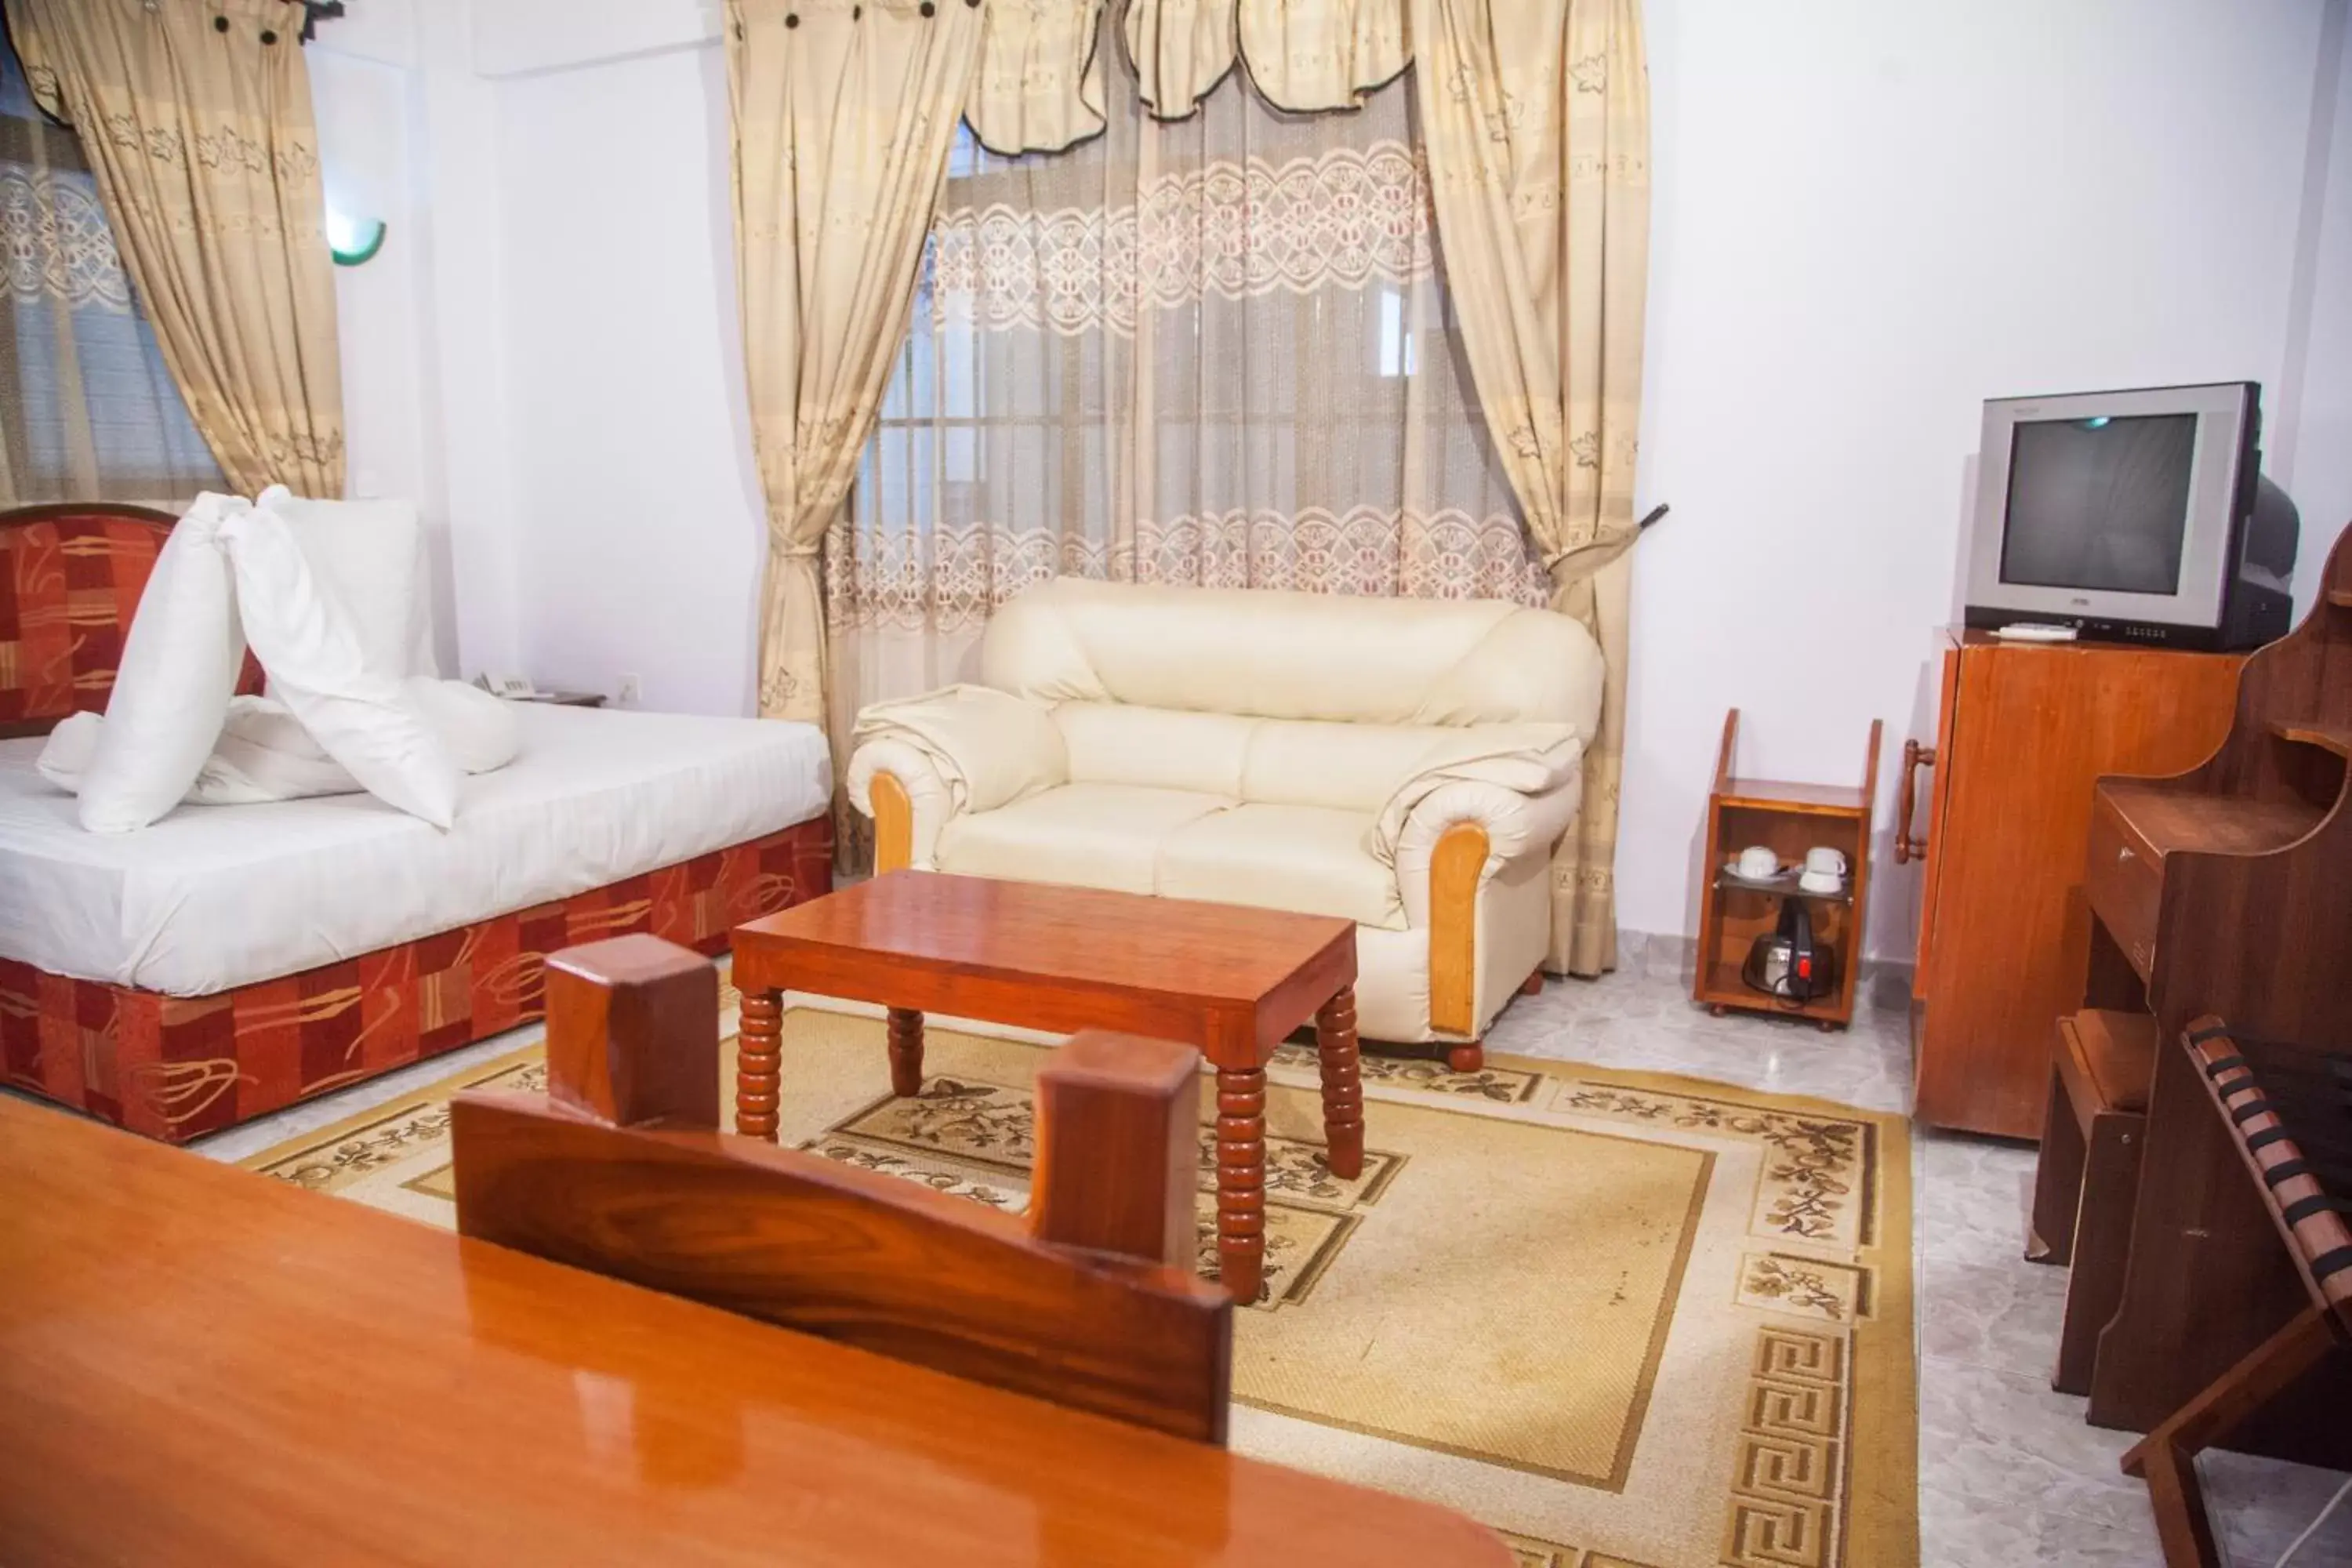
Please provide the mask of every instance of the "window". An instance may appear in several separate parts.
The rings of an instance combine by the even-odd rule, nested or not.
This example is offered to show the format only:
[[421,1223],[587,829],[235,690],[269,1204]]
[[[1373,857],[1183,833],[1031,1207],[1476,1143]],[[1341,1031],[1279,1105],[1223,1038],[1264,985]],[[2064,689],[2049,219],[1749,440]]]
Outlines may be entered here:
[[107,500],[174,505],[226,482],[184,407],[125,273],[93,179],[74,132],[48,121],[34,105],[14,51],[0,42],[0,266],[6,268],[5,308],[0,308],[0,504],[76,500]]

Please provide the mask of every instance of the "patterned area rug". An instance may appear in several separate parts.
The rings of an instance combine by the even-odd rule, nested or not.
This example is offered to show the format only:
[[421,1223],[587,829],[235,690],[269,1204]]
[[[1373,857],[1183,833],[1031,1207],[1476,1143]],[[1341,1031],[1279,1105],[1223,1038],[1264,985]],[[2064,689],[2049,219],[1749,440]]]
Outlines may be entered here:
[[[1691,1080],[1502,1057],[1465,1076],[1433,1061],[1365,1056],[1367,1162],[1360,1180],[1338,1181],[1323,1166],[1314,1052],[1289,1045],[1268,1071],[1267,1283],[1234,1329],[1235,1450],[1456,1507],[1505,1532],[1528,1568],[1907,1568],[1917,1562],[1908,1131],[1901,1119]],[[1032,1147],[1031,1077],[1048,1047],[932,1027],[920,1097],[892,1099],[879,1018],[797,1007],[785,1016],[784,1142],[1013,1212],[1025,1206]],[[446,1100],[462,1086],[531,1089],[544,1080],[536,1044],[246,1163],[280,1179],[445,1226],[452,1224]],[[1213,1150],[1203,1128],[1200,1267],[1214,1274]]]

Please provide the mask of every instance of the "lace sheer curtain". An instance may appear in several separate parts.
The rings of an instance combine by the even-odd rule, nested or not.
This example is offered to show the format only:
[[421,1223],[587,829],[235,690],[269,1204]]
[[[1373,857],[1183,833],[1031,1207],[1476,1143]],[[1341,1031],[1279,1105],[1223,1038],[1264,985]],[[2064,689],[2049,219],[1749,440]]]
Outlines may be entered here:
[[47,121],[36,109],[15,52],[0,40],[0,266],[5,266],[6,307],[0,310],[0,506],[65,500],[121,500],[176,506],[225,481],[183,403],[125,273],[99,194],[75,132]]
[[1185,121],[1159,122],[1142,112],[1126,50],[1109,35],[1107,132],[1067,153],[999,158],[961,131],[927,247],[911,327],[845,517],[833,528],[825,552],[835,741],[865,704],[974,677],[979,633],[996,605],[1053,574],[1386,595],[1504,597],[1541,605],[1549,593],[1470,388],[1442,279],[1415,104],[1408,81],[1380,88],[1357,112],[1294,116],[1268,107],[1235,71]]

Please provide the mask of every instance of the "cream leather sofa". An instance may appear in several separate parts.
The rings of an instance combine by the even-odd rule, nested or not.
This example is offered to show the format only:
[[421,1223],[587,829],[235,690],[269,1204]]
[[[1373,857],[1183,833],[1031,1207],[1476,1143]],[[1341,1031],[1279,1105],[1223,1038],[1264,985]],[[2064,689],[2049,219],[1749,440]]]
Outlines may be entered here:
[[1359,1029],[1370,1040],[1445,1042],[1456,1069],[1475,1070],[1483,1032],[1517,990],[1536,984],[1548,946],[1549,854],[1578,808],[1583,742],[1597,724],[1603,657],[1586,629],[1567,616],[1503,603],[1370,599],[1264,590],[1207,590],[1061,579],[1026,592],[989,622],[981,652],[981,683],[870,708],[860,717],[846,784],[855,805],[877,819],[877,866],[1051,882],[1344,916],[1359,924]]

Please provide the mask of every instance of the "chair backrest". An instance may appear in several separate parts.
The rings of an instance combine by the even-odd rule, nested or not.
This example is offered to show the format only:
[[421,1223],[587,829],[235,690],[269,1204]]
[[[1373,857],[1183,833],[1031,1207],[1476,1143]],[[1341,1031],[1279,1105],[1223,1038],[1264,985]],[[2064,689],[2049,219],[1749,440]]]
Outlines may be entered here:
[[1077,1035],[1037,1075],[1036,1161],[1026,1221],[898,1179],[719,1131],[717,973],[705,959],[652,937],[636,934],[563,951],[547,960],[548,1086],[544,1095],[469,1091],[453,1101],[451,1128],[460,1233],[1010,1390],[1210,1443],[1223,1443],[1230,1386],[1231,1298],[1193,1273],[1200,1055],[1176,1043],[1097,1033]]
[[[126,637],[149,575],[176,519],[168,513],[137,506],[77,501],[0,510],[0,735],[42,733],[76,711],[102,711],[108,703]],[[262,671],[248,654],[236,690],[250,694],[262,690]]]
[[1110,583],[1065,577],[1041,584],[1010,601],[991,619],[982,642],[982,678],[986,685],[1049,703],[1119,703],[1156,709],[1382,725],[1462,725],[1519,722],[1570,723],[1588,737],[1597,731],[1603,656],[1589,631],[1568,616],[1498,601],[1443,601],[1345,596],[1267,589],[1216,589]]

